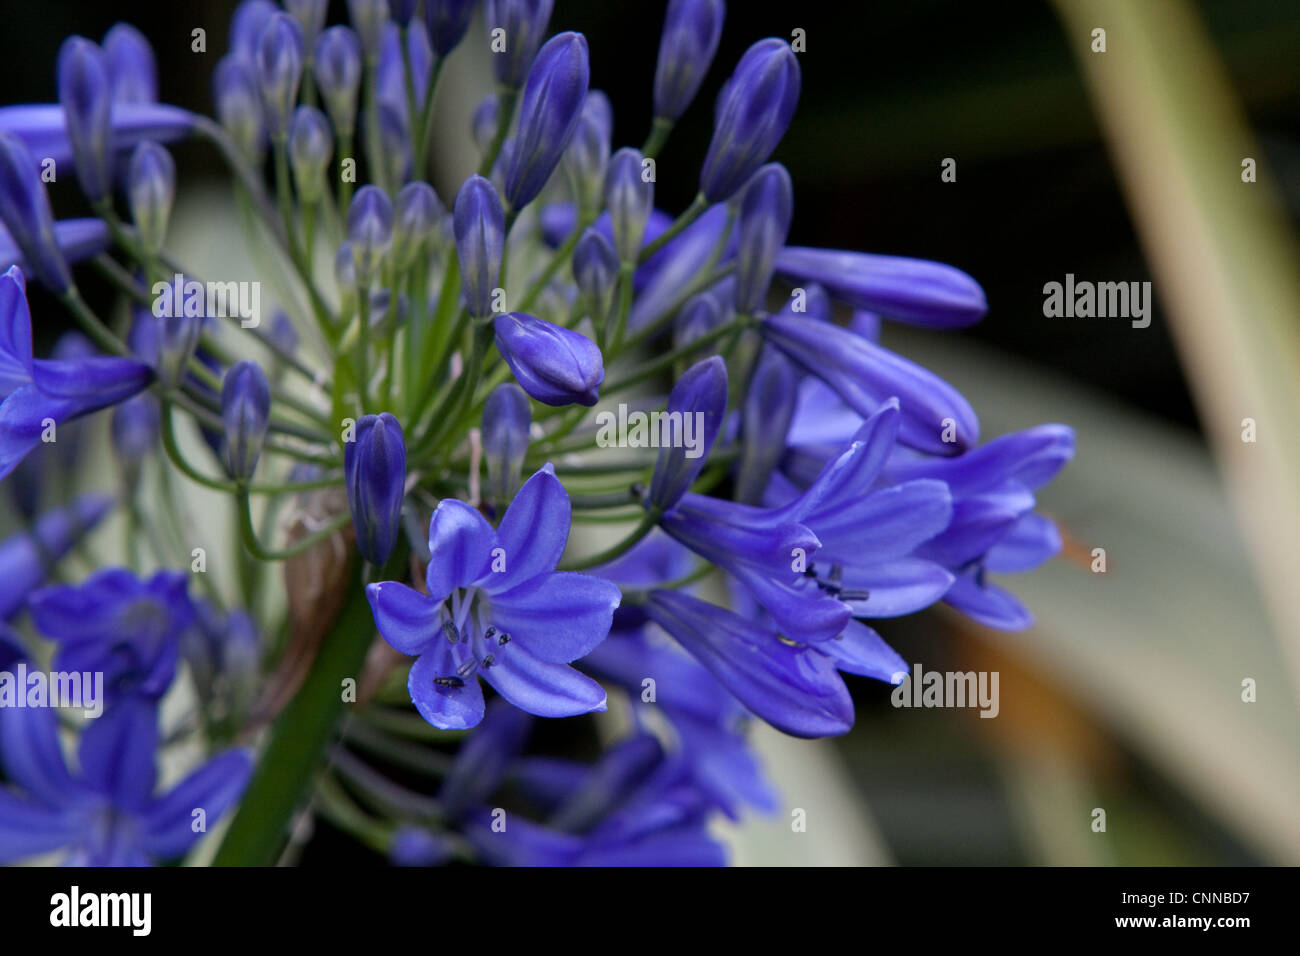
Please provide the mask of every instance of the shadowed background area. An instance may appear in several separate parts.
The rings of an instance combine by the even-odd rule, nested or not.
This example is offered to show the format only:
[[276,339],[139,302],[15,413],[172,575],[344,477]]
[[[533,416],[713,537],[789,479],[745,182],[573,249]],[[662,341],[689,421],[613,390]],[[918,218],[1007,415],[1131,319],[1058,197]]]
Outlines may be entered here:
[[[880,627],[906,659],[940,670],[996,670],[1001,674],[999,718],[982,721],[976,711],[895,709],[887,686],[853,679],[859,726],[845,739],[812,747],[764,732],[761,740],[787,809],[734,837],[741,862],[1063,863],[1132,864],[1299,862],[1300,739],[1295,698],[1239,532],[1209,453],[1158,281],[1151,327],[1133,330],[1126,319],[1044,318],[1043,284],[1066,278],[1122,282],[1154,281],[1073,47],[1080,41],[1046,3],[795,4],[759,1],[731,4],[719,52],[700,96],[659,158],[656,203],[675,213],[690,202],[711,130],[711,100],[743,50],[757,38],[806,32],[801,106],[775,157],[791,171],[797,197],[790,242],[948,261],[973,275],[987,291],[990,315],[972,330],[942,334],[886,329],[885,342],[949,378],[981,413],[985,437],[1047,421],[1067,421],[1079,430],[1079,457],[1044,495],[1044,508],[1064,523],[1066,554],[1040,573],[1007,581],[1040,616],[1036,629],[1019,635],[997,635],[938,610]],[[9,6],[0,40],[7,103],[53,101],[55,55],[67,33],[98,39],[118,19],[133,23],[147,34],[159,59],[162,100],[211,113],[211,70],[226,48],[232,1],[49,0]],[[1293,228],[1300,217],[1300,6],[1290,0],[1203,0],[1188,7],[1200,18],[1257,141],[1257,161],[1277,181],[1280,211]],[[614,146],[641,144],[647,129],[662,5],[557,0],[551,30],[580,29],[590,41],[592,86],[607,91],[615,107]],[[224,182],[225,170],[205,147],[176,146],[181,195],[202,181]],[[39,350],[61,332],[61,313],[44,292],[32,289]],[[303,862],[364,854],[322,828]],[[791,834],[789,810],[809,810],[808,833]],[[1240,701],[1242,678],[1259,679],[1258,703]],[[1106,576],[1091,573],[1092,548],[1109,552]],[[79,213],[66,189],[55,197],[60,217]],[[191,52],[191,30],[207,30],[207,54]],[[956,159],[956,182],[939,178],[944,158]],[[109,292],[87,271],[87,298]],[[1097,808],[1106,810],[1106,832],[1092,829]],[[345,4],[334,2],[330,20],[342,22]]]

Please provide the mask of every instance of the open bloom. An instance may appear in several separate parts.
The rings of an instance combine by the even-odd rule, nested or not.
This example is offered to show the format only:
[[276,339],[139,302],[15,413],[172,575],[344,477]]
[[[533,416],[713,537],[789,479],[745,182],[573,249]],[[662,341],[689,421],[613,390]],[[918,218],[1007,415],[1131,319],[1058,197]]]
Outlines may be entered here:
[[407,684],[414,704],[429,723],[444,729],[463,729],[479,724],[485,709],[478,674],[514,705],[538,716],[569,716],[605,709],[606,695],[599,685],[567,665],[584,655],[606,637],[620,594],[615,584],[587,575],[554,571],[568,539],[571,503],[549,464],[525,482],[495,531],[479,512],[459,500],[444,499],[433,514],[429,535],[430,557],[424,594],[395,581],[370,584],[366,590],[380,634],[398,651],[416,658]]

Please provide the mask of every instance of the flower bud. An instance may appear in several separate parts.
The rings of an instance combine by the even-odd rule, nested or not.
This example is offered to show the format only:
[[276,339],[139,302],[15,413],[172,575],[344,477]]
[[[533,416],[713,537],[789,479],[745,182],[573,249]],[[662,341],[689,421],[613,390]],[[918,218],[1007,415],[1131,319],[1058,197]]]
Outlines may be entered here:
[[[687,449],[682,442],[661,446],[653,474],[648,503],[663,512],[670,510],[690,487],[702,469],[720,428],[726,409],[728,394],[728,381],[725,361],[719,356],[713,356],[694,365],[683,374],[670,393],[666,408],[668,414],[678,413],[684,422],[686,415],[701,415],[703,430],[699,445],[694,449]],[[693,450],[694,456],[687,456]]]
[[557,166],[574,133],[588,92],[589,70],[587,41],[581,33],[565,32],[552,37],[541,49],[530,71],[521,102],[519,126],[512,158],[506,177],[505,198],[511,209],[517,211],[536,198]]
[[694,98],[713,60],[721,35],[725,12],[723,0],[670,0],[661,37],[654,84],[654,113],[656,117],[672,121],[679,119]]
[[485,179],[477,175],[469,178],[458,192],[453,211],[453,225],[461,274],[464,298],[470,315],[475,318],[483,318],[491,314],[493,293],[498,284],[505,239],[504,213],[495,188]]
[[27,266],[43,284],[58,294],[66,292],[72,285],[71,273],[57,242],[53,217],[47,193],[37,163],[21,140],[8,132],[0,132],[0,218]]
[[263,152],[265,136],[264,113],[252,61],[229,55],[220,60],[214,74],[214,95],[218,119],[244,156],[254,163],[260,162]]
[[774,269],[777,255],[784,246],[793,212],[793,187],[788,173],[782,165],[773,163],[762,167],[744,189],[738,224],[738,242],[736,260],[735,307],[740,314],[752,314],[764,304]]
[[345,482],[358,548],[365,560],[376,566],[382,566],[391,554],[399,531],[406,473],[406,453],[401,426],[395,417],[386,412],[378,415],[366,415],[356,423],[353,440],[345,443]]
[[354,196],[348,213],[347,233],[356,262],[357,282],[363,288],[369,288],[377,282],[381,265],[390,248],[393,230],[393,208],[387,194],[374,185],[365,185]]
[[225,431],[224,458],[227,472],[234,480],[247,482],[252,477],[259,459],[269,422],[270,402],[269,386],[265,375],[257,362],[241,361],[229,369],[224,377],[221,395],[221,410]]
[[603,92],[593,90],[588,92],[570,143],[564,155],[563,162],[574,188],[581,218],[586,222],[594,217],[602,198],[605,176],[610,156],[610,145],[612,129],[612,110],[607,96]]
[[380,161],[386,168],[386,181],[403,185],[411,178],[413,163],[413,153],[409,127],[406,118],[406,109],[381,100],[378,104]]
[[531,410],[527,395],[517,384],[507,382],[496,387],[489,396],[484,406],[482,421],[482,448],[488,471],[488,499],[500,507],[512,500],[518,487],[522,468],[530,440]]
[[329,5],[328,0],[284,0],[284,8],[297,22],[302,33],[305,53],[308,58],[312,56],[318,38],[324,27]]
[[415,15],[419,0],[388,0],[389,12],[392,20],[402,27],[408,27]]
[[160,413],[156,397],[147,393],[142,393],[114,407],[111,419],[112,445],[123,471],[127,487],[135,488],[144,459],[157,447],[160,433]]
[[716,110],[713,136],[701,171],[700,188],[710,202],[726,201],[739,190],[770,155],[786,131],[798,101],[801,83],[799,63],[789,44],[777,38],[769,38],[756,43],[747,50],[720,94]]
[[290,355],[296,351],[300,343],[299,335],[288,315],[283,310],[277,309],[273,314],[268,337],[281,352]]
[[128,167],[127,192],[133,220],[145,248],[156,255],[162,248],[175,194],[175,163],[169,152],[157,143],[145,141],[135,147]]
[[270,0],[243,0],[236,9],[231,19],[230,38],[230,55],[243,60],[255,66],[263,33],[267,24],[279,11],[276,5]]
[[157,103],[158,94],[157,64],[150,44],[141,32],[127,23],[116,23],[103,37],[102,48],[110,85],[111,98],[114,103],[139,104]]
[[78,180],[87,198],[94,202],[108,198],[112,188],[112,150],[111,91],[103,54],[99,47],[85,38],[74,36],[68,38],[61,47],[58,58],[58,78],[59,100],[64,112],[67,131],[73,152]]
[[598,389],[604,378],[603,360],[599,348],[585,336],[531,315],[516,312],[497,316],[493,324],[496,345],[520,385],[533,398],[552,407],[573,404],[592,406],[598,399]]
[[492,58],[495,75],[499,85],[516,90],[525,79],[547,30],[553,7],[553,0],[486,0],[485,19],[490,39],[500,36],[504,44],[504,51],[494,52]]
[[589,304],[593,318],[599,322],[607,316],[611,308],[619,269],[618,257],[608,239],[596,227],[588,227],[575,245],[572,260],[574,278],[578,288]]
[[674,318],[672,343],[674,350],[683,348],[718,328],[728,318],[717,298],[712,292],[706,291],[694,295],[685,302]]
[[[377,98],[382,102],[386,102],[401,111],[405,121],[409,112],[408,107],[406,73],[409,59],[416,118],[424,108],[429,81],[435,58],[423,29],[403,31],[395,24],[389,22],[384,31],[380,56],[376,69]],[[406,43],[405,55],[403,51],[403,37]]]
[[335,129],[341,137],[351,136],[355,129],[359,88],[362,74],[361,45],[356,33],[348,27],[340,25],[323,30],[316,44],[314,70],[317,86]]
[[797,402],[800,375],[791,362],[774,348],[765,347],[754,370],[744,401],[741,425],[741,455],[737,470],[734,500],[748,504],[760,504],[773,472],[786,450],[786,440]]
[[605,204],[609,212],[615,248],[622,263],[636,263],[639,254],[646,227],[654,203],[654,184],[643,176],[643,155],[635,148],[623,148],[614,154],[610,161],[605,184]]
[[369,63],[377,62],[381,48],[384,28],[388,21],[389,13],[387,0],[347,0],[349,18],[360,40],[364,59]]
[[345,240],[340,245],[334,261],[334,275],[341,294],[344,314],[351,314],[357,306],[358,286],[357,260],[351,243]]
[[487,94],[476,108],[473,114],[471,122],[471,133],[475,144],[480,152],[486,152],[495,134],[498,111],[498,101],[495,94]]
[[165,314],[158,317],[158,347],[156,373],[160,382],[167,391],[178,387],[185,376],[187,365],[195,353],[202,328],[203,321],[201,317],[183,315],[178,305],[174,312],[178,314]]
[[302,32],[296,21],[287,14],[280,13],[271,18],[265,26],[258,49],[257,66],[258,82],[264,108],[266,125],[273,141],[281,141],[287,137],[289,124],[297,97],[302,71],[302,57],[303,45]]
[[467,31],[477,0],[424,0],[424,17],[431,46],[439,56],[445,56],[460,43]]
[[333,139],[328,120],[317,108],[304,105],[295,110],[289,129],[288,152],[296,189],[303,202],[310,203],[319,200],[326,190],[326,175],[333,152]]
[[434,233],[444,214],[444,209],[432,187],[423,182],[410,182],[399,191],[394,206],[394,229],[392,250],[393,264],[399,270],[406,270],[419,261],[421,256],[427,256]]

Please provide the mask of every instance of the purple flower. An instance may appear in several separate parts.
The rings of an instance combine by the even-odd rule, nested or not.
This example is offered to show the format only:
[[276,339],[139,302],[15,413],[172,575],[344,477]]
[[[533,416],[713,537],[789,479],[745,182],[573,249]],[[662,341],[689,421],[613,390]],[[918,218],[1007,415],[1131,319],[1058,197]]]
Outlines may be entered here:
[[690,105],[707,73],[717,49],[725,16],[725,6],[722,0],[670,0],[666,13],[659,49],[654,85],[654,112],[656,117],[672,121],[677,121]]
[[[72,264],[98,255],[111,245],[111,237],[105,222],[101,219],[84,218],[58,221],[53,223],[54,249],[45,268],[59,269],[58,257],[66,264]],[[4,226],[0,224],[0,271],[16,265],[22,272],[36,274],[39,270],[29,264],[23,251]]]
[[153,374],[147,365],[132,359],[100,356],[71,360],[41,360],[33,358],[31,320],[22,273],[14,266],[0,277],[0,398],[0,478],[6,477],[25,456],[62,423],[125,400],[149,385]]
[[773,163],[762,167],[749,182],[743,193],[737,231],[735,306],[738,313],[751,314],[763,306],[771,280],[776,258],[785,242],[793,212],[793,188],[788,172],[779,164]]
[[493,68],[498,84],[510,88],[518,88],[526,77],[547,29],[553,8],[553,0],[485,0],[485,21],[490,38],[498,30],[505,46],[501,51],[494,50],[492,57]]
[[202,810],[206,824],[211,827],[238,800],[250,775],[253,763],[246,751],[230,750],[201,765],[167,792],[157,792],[156,752],[160,744],[155,706],[138,701],[97,719],[80,734],[77,776],[68,769],[60,746],[56,710],[49,708],[20,708],[0,710],[0,761],[13,788],[0,789],[0,861],[10,863],[59,850],[67,850],[66,864],[85,866],[139,866],[181,858],[203,834],[194,828],[195,810]]
[[328,167],[334,151],[333,135],[329,123],[324,114],[314,107],[304,105],[297,108],[290,123],[288,138],[288,150],[295,186],[301,199],[305,202],[315,202],[325,193]]
[[531,412],[527,395],[517,384],[503,383],[495,388],[485,402],[482,420],[482,438],[483,454],[488,470],[489,500],[501,505],[512,498],[518,485],[522,466],[530,440]]
[[[726,409],[728,394],[728,382],[725,363],[718,355],[699,362],[682,375],[670,393],[666,408],[670,424],[676,416],[679,440],[662,443],[654,471],[647,503],[663,512],[674,507],[698,476],[717,437]],[[688,447],[684,438],[688,427],[698,430],[694,447]]]
[[101,44],[110,85],[113,104],[151,104],[156,102],[158,97],[157,65],[150,43],[138,29],[126,23],[117,23],[112,26],[105,35]]
[[127,177],[127,192],[133,220],[140,234],[142,244],[156,255],[162,248],[175,194],[176,165],[169,152],[162,146],[151,141],[144,141],[137,145],[131,156]]
[[424,0],[424,15],[429,41],[434,51],[440,56],[445,56],[461,42],[467,30],[478,0]]
[[76,163],[76,172],[83,191],[92,202],[106,199],[112,190],[112,93],[102,51],[92,41],[74,35],[65,40],[58,57],[58,75],[59,97],[66,119],[67,131]]
[[589,73],[587,41],[581,33],[567,32],[552,37],[539,52],[529,74],[520,105],[518,133],[506,176],[504,195],[509,208],[516,212],[535,199],[550,178],[574,135],[588,91]]
[[265,146],[266,126],[255,66],[252,60],[230,54],[219,61],[213,76],[213,89],[218,119],[244,156],[256,161],[261,159]]
[[423,182],[409,182],[399,191],[394,202],[394,231],[392,253],[394,265],[401,270],[408,269],[426,253],[446,212],[431,185]]
[[524,484],[495,531],[477,511],[457,500],[443,499],[430,523],[430,557],[424,594],[395,581],[372,584],[366,589],[380,634],[398,651],[415,657],[408,684],[413,703],[428,722],[444,729],[464,729],[480,723],[485,705],[477,677],[482,676],[511,704],[537,716],[567,716],[605,709],[605,694],[599,685],[568,666],[605,638],[620,597],[617,586],[587,575],[554,571],[569,537],[570,500],[548,464]]
[[635,263],[642,245],[647,223],[654,206],[654,183],[643,176],[643,156],[637,149],[623,147],[611,157],[606,175],[604,193],[605,204],[608,211],[615,248],[622,262]]
[[[60,104],[35,104],[0,107],[0,133],[8,133],[20,139],[38,161],[53,160],[61,172],[73,163],[74,153],[64,109]],[[116,102],[111,109],[111,147],[118,152],[128,151],[142,140],[169,142],[183,138],[193,131],[197,118],[188,111],[169,105]]]
[[379,277],[379,270],[391,246],[393,231],[393,209],[391,201],[383,190],[373,185],[365,185],[355,193],[349,208],[347,223],[348,240],[356,259],[358,284],[364,288],[369,288]]
[[800,67],[789,44],[777,38],[769,38],[756,43],[747,50],[720,94],[716,111],[713,137],[701,171],[700,190],[711,203],[725,201],[737,192],[767,159],[785,133],[797,105],[800,89]]
[[316,82],[333,125],[341,137],[350,136],[355,128],[358,94],[362,72],[360,41],[354,31],[347,26],[337,25],[324,30],[316,41],[314,67]]
[[20,139],[5,133],[0,133],[0,218],[24,259],[42,283],[60,295],[72,287],[72,278],[58,241],[51,207],[36,162]]
[[961,328],[979,321],[987,313],[987,302],[982,287],[966,273],[945,264],[910,258],[799,247],[787,247],[776,256],[776,271],[795,284],[814,282],[825,287],[831,295],[857,308],[910,324],[934,328]]
[[406,451],[401,426],[395,417],[386,412],[378,415],[366,415],[357,422],[352,440],[345,442],[345,481],[358,547],[365,559],[377,567],[384,565],[392,552],[399,529],[406,476]]
[[297,22],[302,32],[306,51],[311,51],[324,26],[328,12],[329,0],[284,0],[284,8]]
[[104,495],[88,494],[79,497],[66,507],[49,511],[39,517],[30,531],[19,532],[0,542],[0,620],[9,620],[26,604],[30,592],[42,583],[53,564],[67,554],[80,538],[97,525],[113,506],[113,500]]
[[578,333],[526,313],[516,312],[497,316],[493,323],[496,346],[518,382],[532,398],[551,406],[574,404],[592,406],[598,399],[598,390],[605,376],[600,350],[591,340]]
[[364,56],[367,62],[378,62],[385,27],[388,21],[389,13],[387,0],[347,0],[348,15],[352,25],[360,39]]
[[[741,418],[741,457],[737,467],[735,499],[748,504],[760,503],[771,475],[786,450],[786,437],[797,405],[799,372],[778,350],[764,346],[752,375]],[[704,324],[714,320],[711,315],[692,320]],[[705,298],[703,308],[708,308],[709,299]]]
[[473,318],[484,318],[491,314],[493,295],[498,284],[505,239],[504,212],[496,190],[487,179],[476,175],[466,180],[457,194],[453,212],[453,224],[466,305]]
[[256,362],[244,360],[231,367],[224,377],[221,395],[222,420],[225,426],[224,462],[228,474],[237,481],[249,481],[255,471],[269,423],[270,399],[269,384],[263,371]]
[[268,130],[273,140],[280,141],[287,139],[290,119],[293,113],[302,74],[303,36],[297,22],[288,14],[278,13],[265,24],[258,47],[257,76]]

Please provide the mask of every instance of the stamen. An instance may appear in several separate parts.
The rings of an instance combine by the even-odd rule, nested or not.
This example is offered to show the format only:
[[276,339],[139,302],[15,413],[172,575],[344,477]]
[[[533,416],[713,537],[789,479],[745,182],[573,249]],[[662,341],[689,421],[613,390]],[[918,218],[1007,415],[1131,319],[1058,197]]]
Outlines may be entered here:
[[433,683],[435,686],[448,687],[454,687],[459,688],[464,686],[464,681],[459,677],[451,676],[434,678]]

